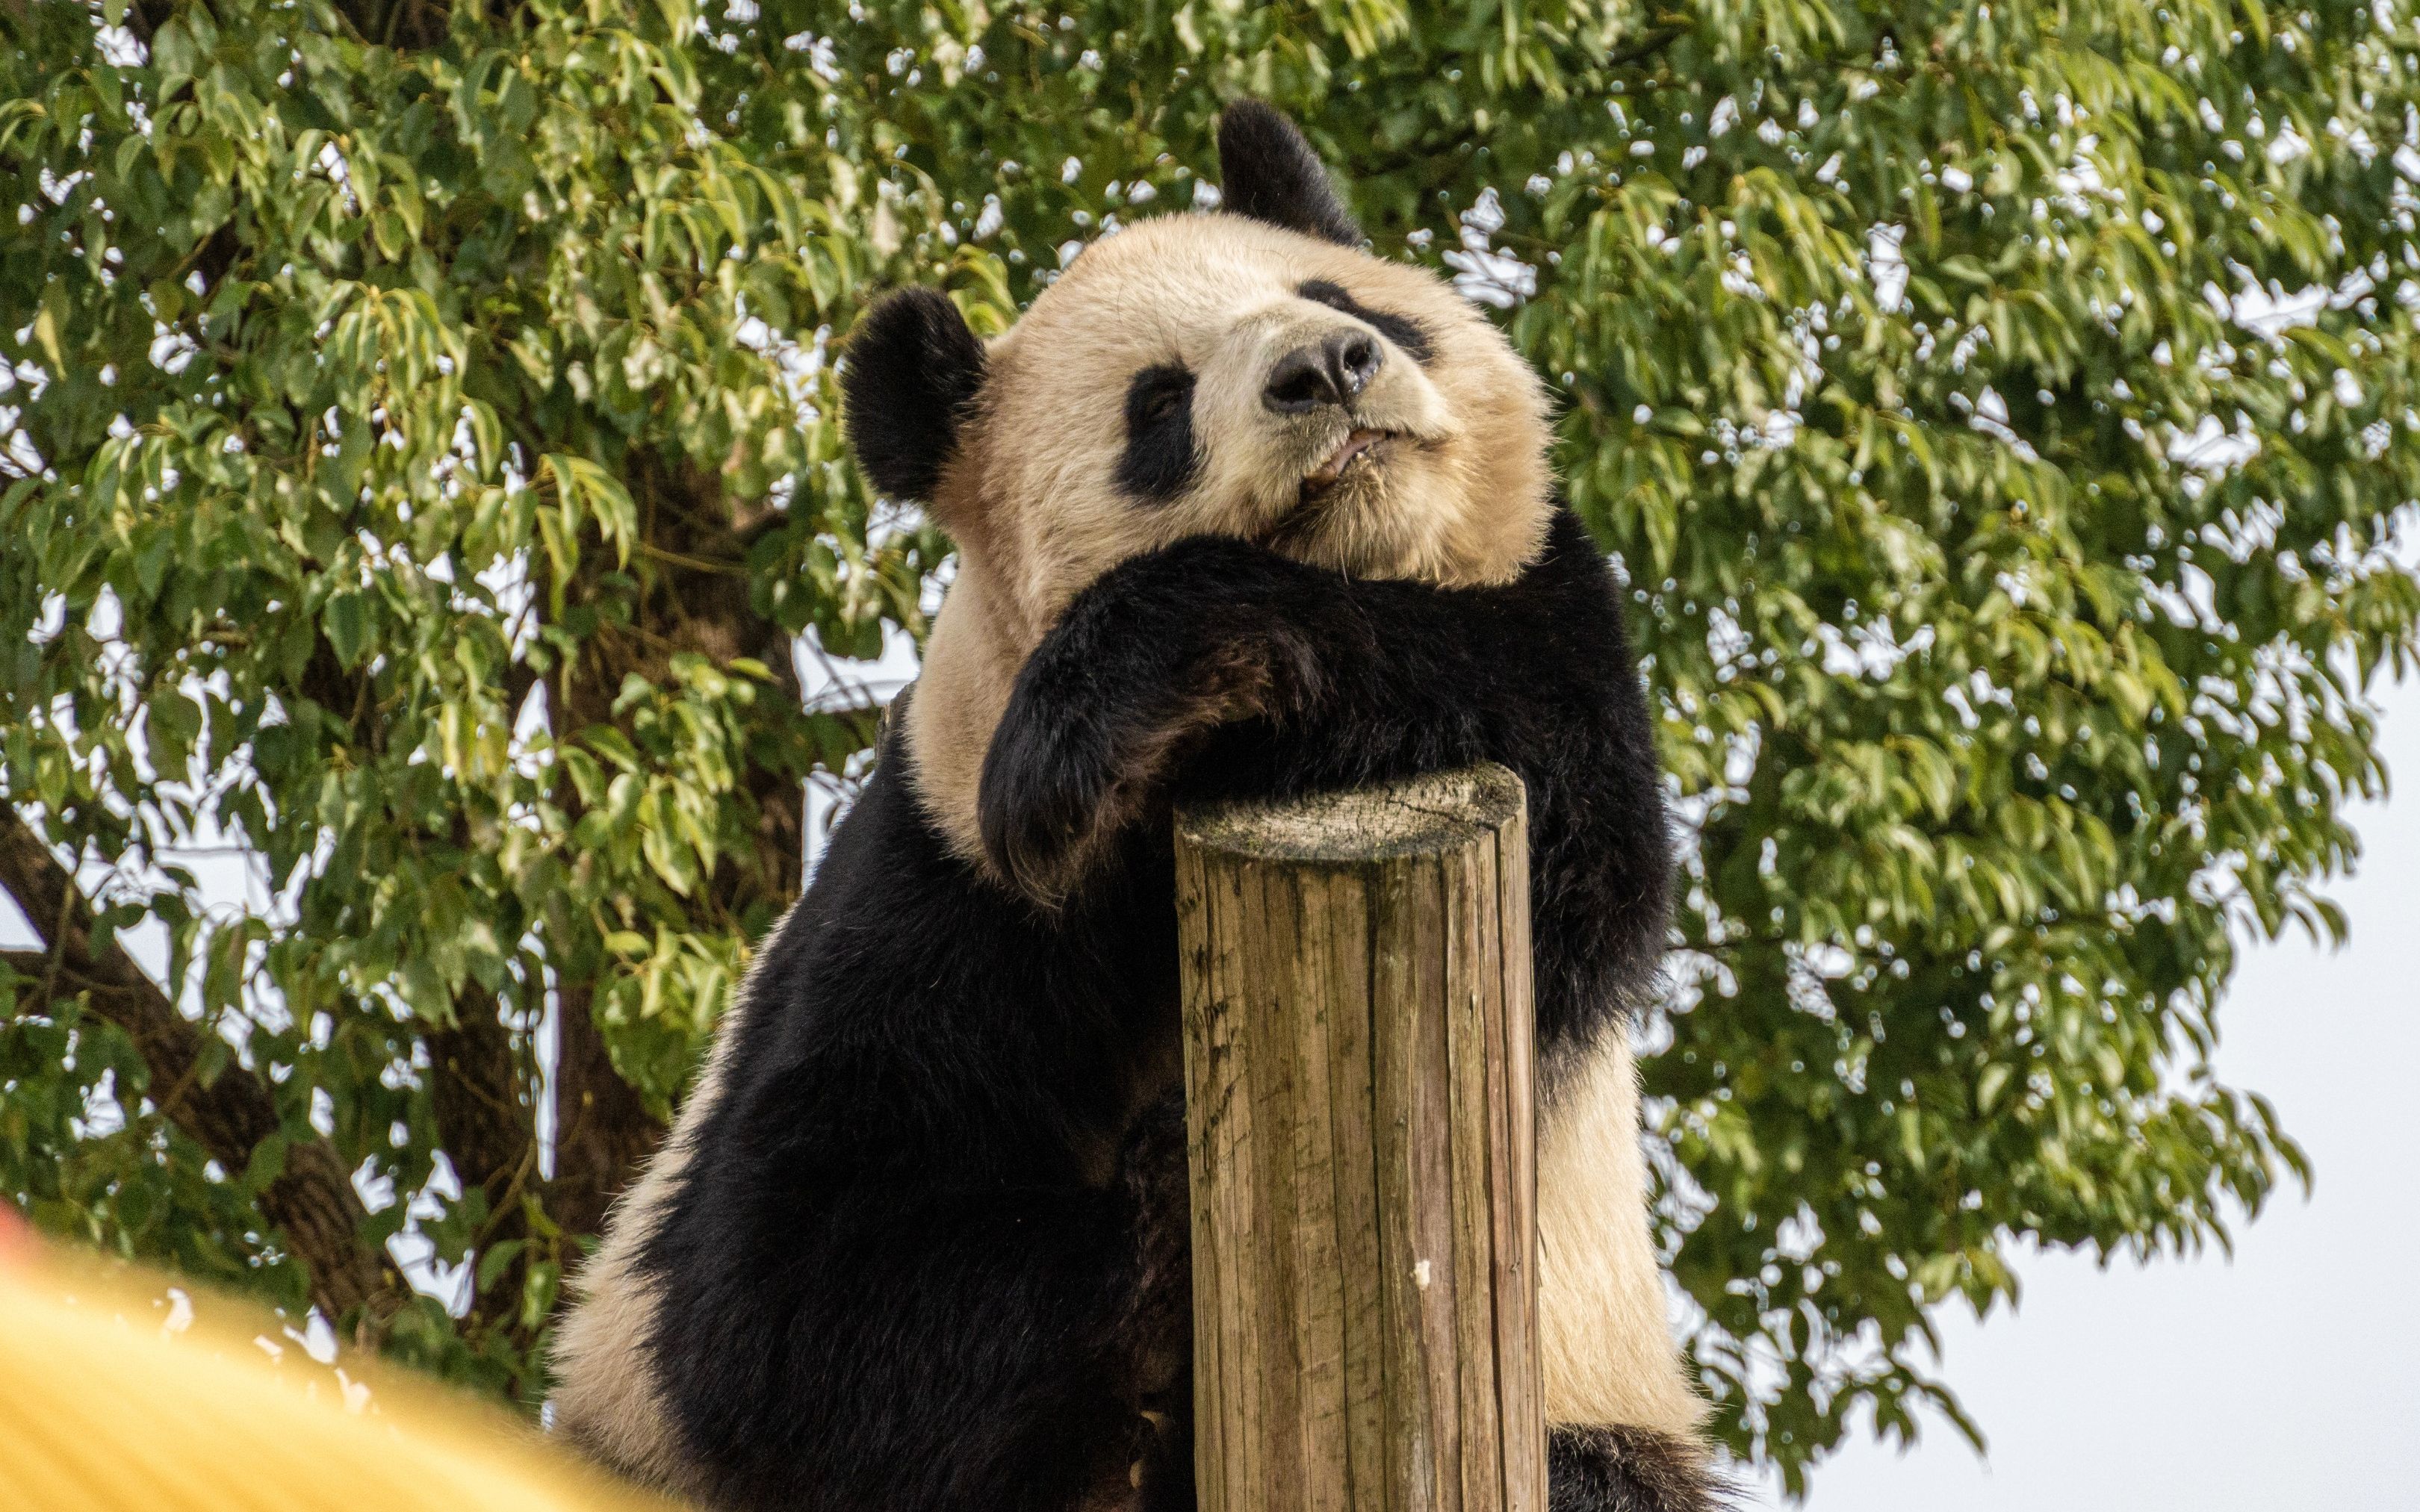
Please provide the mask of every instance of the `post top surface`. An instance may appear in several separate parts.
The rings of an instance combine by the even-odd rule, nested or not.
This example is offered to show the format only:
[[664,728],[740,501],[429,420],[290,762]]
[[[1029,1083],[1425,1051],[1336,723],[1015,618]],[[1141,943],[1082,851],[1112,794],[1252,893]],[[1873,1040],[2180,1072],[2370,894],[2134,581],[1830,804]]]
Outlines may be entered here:
[[1386,785],[1281,801],[1238,801],[1179,810],[1177,831],[1186,841],[1207,850],[1270,859],[1347,863],[1373,861],[1450,850],[1506,826],[1521,815],[1526,796],[1518,776],[1498,764],[1487,763]]

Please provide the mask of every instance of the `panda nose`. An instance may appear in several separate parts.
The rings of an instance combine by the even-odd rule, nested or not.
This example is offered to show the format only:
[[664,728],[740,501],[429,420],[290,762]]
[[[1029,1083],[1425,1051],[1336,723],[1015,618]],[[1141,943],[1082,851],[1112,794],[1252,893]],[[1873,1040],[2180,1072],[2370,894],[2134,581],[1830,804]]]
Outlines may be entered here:
[[1363,331],[1338,331],[1317,342],[1292,350],[1276,362],[1264,387],[1264,403],[1269,409],[1287,414],[1306,413],[1322,405],[1344,405],[1363,391],[1384,362],[1384,349],[1375,337]]

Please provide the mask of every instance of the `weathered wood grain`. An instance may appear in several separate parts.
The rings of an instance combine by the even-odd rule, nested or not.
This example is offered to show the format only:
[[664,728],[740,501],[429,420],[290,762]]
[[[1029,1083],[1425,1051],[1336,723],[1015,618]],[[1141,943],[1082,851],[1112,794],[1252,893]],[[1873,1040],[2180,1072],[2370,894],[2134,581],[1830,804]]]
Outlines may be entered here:
[[1230,805],[1179,813],[1176,837],[1195,1257],[1197,1473],[1202,1512],[1544,1512],[1544,1437],[1535,1313],[1536,1170],[1525,809],[1519,779],[1500,766],[1480,766],[1381,789],[1278,805]]

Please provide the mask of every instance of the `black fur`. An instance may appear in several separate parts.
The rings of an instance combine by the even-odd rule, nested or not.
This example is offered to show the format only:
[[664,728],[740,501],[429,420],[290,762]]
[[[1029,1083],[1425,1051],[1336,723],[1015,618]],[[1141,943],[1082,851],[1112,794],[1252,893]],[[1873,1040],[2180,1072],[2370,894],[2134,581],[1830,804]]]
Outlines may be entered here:
[[847,343],[842,381],[846,435],[862,469],[881,493],[902,500],[929,500],[956,444],[958,427],[976,400],[985,372],[985,351],[946,294],[915,286],[885,296],[860,317]]
[[1425,328],[1411,317],[1364,307],[1345,288],[1326,280],[1313,280],[1304,283],[1296,291],[1301,298],[1338,310],[1378,331],[1395,346],[1425,366],[1433,360],[1433,345]]
[[1222,112],[1218,132],[1222,209],[1349,247],[1357,247],[1364,239],[1316,153],[1287,116],[1261,101],[1243,99]]
[[1728,1484],[1711,1469],[1704,1449],[1655,1431],[1635,1427],[1550,1428],[1548,1450],[1549,1490],[1548,1512],[1668,1512],[1680,1507],[1702,1512],[1727,1512],[1737,1505]]
[[1165,502],[1178,498],[1192,485],[1203,463],[1193,432],[1192,413],[1195,376],[1179,364],[1160,364],[1139,371],[1130,383],[1125,406],[1126,443],[1115,471],[1119,486],[1144,502]]
[[[1654,970],[1666,921],[1670,857],[1648,720],[1607,565],[1575,519],[1559,513],[1544,557],[1512,585],[1470,591],[1346,579],[1231,539],[1193,539],[1121,565],[1080,595],[1020,675],[984,771],[983,830],[994,854],[1061,903],[1042,908],[952,854],[920,808],[895,732],[803,901],[769,940],[727,1060],[727,1085],[641,1258],[661,1299],[648,1347],[658,1382],[712,1504],[752,1512],[1058,1512],[1126,1487],[1137,1464],[1150,1512],[1190,1507],[1188,1282],[1171,860],[1165,814],[1171,794],[1281,794],[1379,780],[1492,757],[1521,773],[1530,803],[1538,1036],[1545,1075],[1616,1020]],[[1620,1443],[1584,1462],[1560,1454],[1556,1512],[1700,1512],[1702,1498],[1629,1460]]]

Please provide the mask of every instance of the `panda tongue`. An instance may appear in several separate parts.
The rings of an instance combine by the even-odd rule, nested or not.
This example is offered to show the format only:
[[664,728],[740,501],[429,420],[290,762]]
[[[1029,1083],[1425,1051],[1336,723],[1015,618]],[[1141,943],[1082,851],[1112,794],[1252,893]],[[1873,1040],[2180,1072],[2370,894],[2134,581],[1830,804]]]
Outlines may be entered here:
[[1352,461],[1383,437],[1384,431],[1367,428],[1353,429],[1337,449],[1314,470],[1303,477],[1305,494],[1315,493],[1333,484]]

